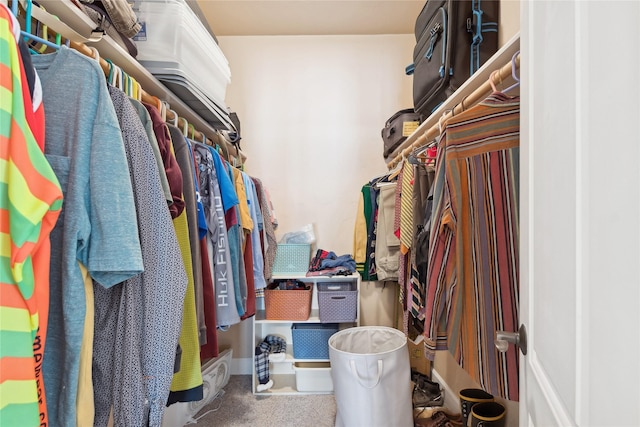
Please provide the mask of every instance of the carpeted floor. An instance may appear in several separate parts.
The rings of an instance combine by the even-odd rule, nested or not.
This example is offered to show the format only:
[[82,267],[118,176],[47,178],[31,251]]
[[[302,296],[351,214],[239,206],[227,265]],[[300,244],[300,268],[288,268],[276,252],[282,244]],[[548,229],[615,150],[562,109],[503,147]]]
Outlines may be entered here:
[[224,393],[222,397],[217,397],[193,418],[198,421],[194,426],[223,427],[261,426],[268,427],[274,426],[281,427],[334,427],[336,408],[334,395],[253,395],[251,385],[252,377],[248,375],[232,375],[228,383],[224,388]]

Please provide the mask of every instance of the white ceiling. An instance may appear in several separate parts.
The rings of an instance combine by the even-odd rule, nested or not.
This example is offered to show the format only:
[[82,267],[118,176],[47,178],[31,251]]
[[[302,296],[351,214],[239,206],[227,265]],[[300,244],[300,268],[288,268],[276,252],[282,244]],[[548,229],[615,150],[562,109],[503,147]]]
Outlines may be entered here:
[[197,4],[213,32],[217,36],[258,35],[341,35],[364,34],[413,34],[416,19],[426,0],[344,0],[340,1],[328,0],[197,0]]

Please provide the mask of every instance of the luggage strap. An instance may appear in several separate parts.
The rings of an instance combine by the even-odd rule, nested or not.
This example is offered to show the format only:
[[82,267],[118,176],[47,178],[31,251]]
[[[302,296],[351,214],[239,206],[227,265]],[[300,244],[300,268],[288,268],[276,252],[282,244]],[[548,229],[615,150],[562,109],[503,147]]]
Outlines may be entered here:
[[471,75],[480,68],[480,49],[483,39],[482,32],[498,32],[498,22],[489,22],[483,23],[482,20],[483,12],[481,8],[481,0],[472,0],[472,8],[473,18],[468,18],[467,23],[467,31],[471,32],[473,35],[470,52],[470,75]]

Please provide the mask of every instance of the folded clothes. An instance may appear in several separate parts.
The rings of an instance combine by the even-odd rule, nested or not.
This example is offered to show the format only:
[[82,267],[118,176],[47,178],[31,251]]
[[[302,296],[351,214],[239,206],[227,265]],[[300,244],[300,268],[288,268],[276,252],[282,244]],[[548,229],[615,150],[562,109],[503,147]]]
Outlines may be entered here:
[[[327,251],[320,249],[318,249],[310,264],[309,272],[317,272],[324,271],[339,267],[350,272],[347,274],[353,274],[356,270],[356,263],[352,256],[349,254],[338,256],[332,251]],[[330,274],[322,274],[326,276]]]
[[349,254],[345,255],[337,256],[331,251],[329,256],[321,261],[321,269],[325,269],[330,268],[342,266],[340,267],[350,268],[354,273],[356,269],[356,264],[354,259]]
[[330,276],[328,277],[339,275],[343,276],[347,276],[352,275],[354,271],[348,268],[340,266],[340,267],[331,268],[322,270],[306,272],[306,277],[326,276]]

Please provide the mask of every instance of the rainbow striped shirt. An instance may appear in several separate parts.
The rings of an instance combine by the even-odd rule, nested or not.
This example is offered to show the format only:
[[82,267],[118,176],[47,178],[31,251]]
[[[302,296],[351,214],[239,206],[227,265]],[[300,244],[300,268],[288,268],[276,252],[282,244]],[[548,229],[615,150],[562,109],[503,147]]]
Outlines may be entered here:
[[[35,139],[25,116],[25,107],[23,97],[23,82],[21,78],[21,60],[13,30],[17,23],[5,5],[0,5],[0,230],[0,350],[0,425],[38,426],[46,420],[46,412],[39,409],[39,397],[45,393],[42,384],[37,384],[36,373],[41,363],[34,355],[34,348],[40,346],[40,342],[34,342],[40,325],[39,308],[48,306],[48,269],[49,250],[48,237],[55,224],[62,205],[62,193],[58,180]],[[43,350],[35,348],[39,355]]]

